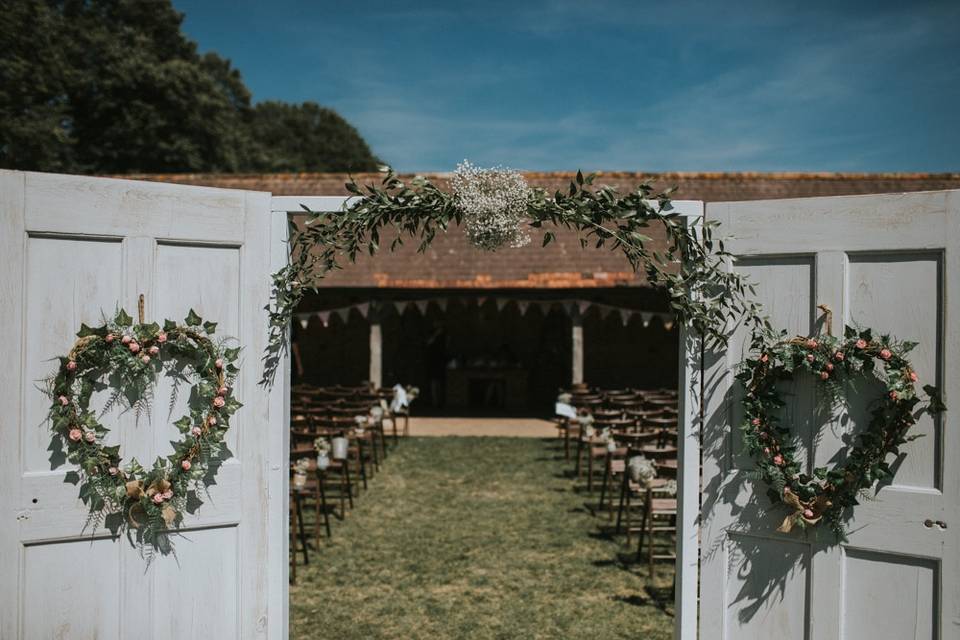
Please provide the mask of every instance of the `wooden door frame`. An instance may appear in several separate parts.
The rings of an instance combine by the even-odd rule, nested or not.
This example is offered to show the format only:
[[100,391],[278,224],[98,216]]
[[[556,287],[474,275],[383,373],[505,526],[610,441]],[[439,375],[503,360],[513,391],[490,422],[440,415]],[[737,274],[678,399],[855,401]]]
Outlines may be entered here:
[[[679,333],[679,415],[685,417],[678,436],[678,500],[676,554],[675,630],[674,637],[678,640],[695,640],[698,635],[699,577],[699,523],[700,519],[701,423],[704,409],[701,402],[702,356],[700,339],[681,325]],[[305,214],[305,206],[312,211],[337,211],[355,198],[344,196],[273,196],[271,207],[275,216],[274,224],[286,227],[288,215]],[[672,202],[673,209],[687,220],[688,225],[702,227],[705,206],[704,201],[682,200]],[[277,387],[289,388],[290,362],[286,358],[280,369],[285,382]],[[289,423],[289,392],[284,399],[283,410]],[[278,269],[286,264],[285,248],[282,258],[273,264]],[[289,493],[283,489],[284,510]],[[289,465],[288,446],[283,452]],[[290,481],[286,473],[283,478],[284,486]],[[288,537],[284,537],[284,553],[286,553]],[[284,605],[284,611],[288,612],[288,600]],[[284,562],[285,576],[289,565]]]

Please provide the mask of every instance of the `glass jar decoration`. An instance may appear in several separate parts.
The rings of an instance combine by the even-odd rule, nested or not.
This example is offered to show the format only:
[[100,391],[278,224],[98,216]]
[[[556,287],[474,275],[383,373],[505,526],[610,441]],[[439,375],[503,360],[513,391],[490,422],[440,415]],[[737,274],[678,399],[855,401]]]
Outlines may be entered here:
[[346,460],[348,456],[348,446],[349,442],[347,438],[340,436],[332,439],[332,446],[333,458],[336,460]]

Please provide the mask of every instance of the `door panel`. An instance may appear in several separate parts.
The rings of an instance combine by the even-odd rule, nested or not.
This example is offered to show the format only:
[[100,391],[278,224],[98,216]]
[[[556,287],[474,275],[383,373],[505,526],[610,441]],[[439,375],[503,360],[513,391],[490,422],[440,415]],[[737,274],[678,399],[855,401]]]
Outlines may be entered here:
[[[0,171],[0,251],[11,267],[0,273],[0,319],[6,340],[0,341],[0,359],[15,366],[0,369],[0,414],[11,418],[0,423],[0,515],[0,638],[125,638],[145,636],[229,638],[284,637],[284,598],[267,569],[269,546],[285,541],[285,512],[270,507],[269,472],[283,467],[283,419],[280,387],[268,391],[259,386],[259,355],[265,347],[272,252],[281,241],[273,222],[268,194],[96,178]],[[182,320],[190,308],[218,323],[217,334],[235,337],[246,354],[235,393],[244,405],[234,418],[226,441],[234,456],[223,465],[201,510],[185,519],[183,535],[174,539],[177,557],[157,557],[149,566],[126,539],[114,539],[107,530],[83,531],[87,513],[73,485],[65,483],[68,466],[51,462],[49,429],[44,420],[49,403],[35,384],[56,370],[52,358],[69,350],[81,323],[96,325],[121,306],[135,317],[139,295],[145,298],[145,321]],[[180,437],[170,423],[184,413],[190,388],[184,386],[170,404],[171,380],[160,379],[149,415],[109,412],[103,418],[126,461],[135,456],[146,465],[170,452],[170,440]],[[109,392],[98,394],[94,403],[104,403]]]
[[[834,545],[828,532],[780,534],[775,531],[787,509],[769,504],[765,486],[756,486],[746,473],[754,467],[739,454],[739,389],[733,375],[747,348],[745,331],[737,331],[725,353],[709,355],[705,360],[704,491],[702,514],[701,638],[954,638],[960,627],[960,538],[955,532],[960,514],[960,444],[948,438],[955,413],[948,412],[936,420],[924,415],[913,432],[926,436],[906,446],[893,484],[876,488],[875,498],[863,501],[848,524],[849,544]],[[708,204],[707,219],[721,222],[720,235],[731,236],[726,245],[739,258],[732,267],[752,278],[774,326],[791,334],[812,335],[827,330],[819,303],[833,310],[833,331],[842,331],[845,323],[854,323],[920,343],[910,356],[923,384],[938,384],[950,405],[960,380],[960,293],[955,274],[960,274],[960,215],[957,192],[927,193]],[[843,458],[844,438],[865,427],[867,403],[877,394],[868,383],[853,393],[849,406],[830,411],[822,409],[813,381],[802,377],[790,386],[790,404],[784,414],[810,467],[837,462]],[[927,520],[945,522],[948,528],[924,526]]]

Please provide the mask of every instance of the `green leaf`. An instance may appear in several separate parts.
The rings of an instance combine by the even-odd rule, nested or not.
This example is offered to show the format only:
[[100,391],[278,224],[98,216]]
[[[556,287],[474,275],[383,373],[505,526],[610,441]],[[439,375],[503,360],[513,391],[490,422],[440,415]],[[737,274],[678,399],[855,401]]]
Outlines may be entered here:
[[168,319],[164,321],[163,328],[165,332],[170,332],[174,330],[177,326],[174,321]]
[[115,323],[119,326],[124,327],[128,327],[132,325],[133,321],[132,317],[127,314],[124,309],[120,309],[115,318]]
[[207,321],[202,324],[204,329],[207,334],[214,334],[217,326],[216,322]]
[[185,324],[188,326],[199,326],[202,321],[201,317],[191,308],[185,320]]

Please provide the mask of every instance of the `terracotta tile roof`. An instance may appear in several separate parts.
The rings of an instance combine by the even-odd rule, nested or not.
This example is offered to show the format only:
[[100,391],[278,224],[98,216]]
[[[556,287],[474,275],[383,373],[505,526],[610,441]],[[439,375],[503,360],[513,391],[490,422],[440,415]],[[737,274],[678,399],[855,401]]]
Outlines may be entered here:
[[[491,254],[474,249],[456,229],[437,237],[426,253],[417,254],[413,245],[406,245],[395,252],[360,258],[357,264],[327,277],[322,286],[336,287],[482,289],[523,288],[603,288],[617,286],[643,286],[645,277],[632,273],[620,253],[581,247],[574,233],[558,232],[557,241],[544,249],[536,239],[531,246]],[[933,174],[929,173],[669,173],[599,172],[596,184],[606,184],[626,192],[645,179],[662,188],[676,186],[675,199],[702,200],[706,202],[934,190],[960,188],[960,173]],[[121,177],[185,184],[265,191],[278,195],[347,195],[344,185],[350,175],[335,173],[291,173],[283,174],[153,174]],[[566,188],[575,174],[570,172],[525,172],[528,183],[551,190]],[[358,174],[354,176],[361,184],[378,183],[383,174]],[[446,188],[450,173],[422,174]]]

